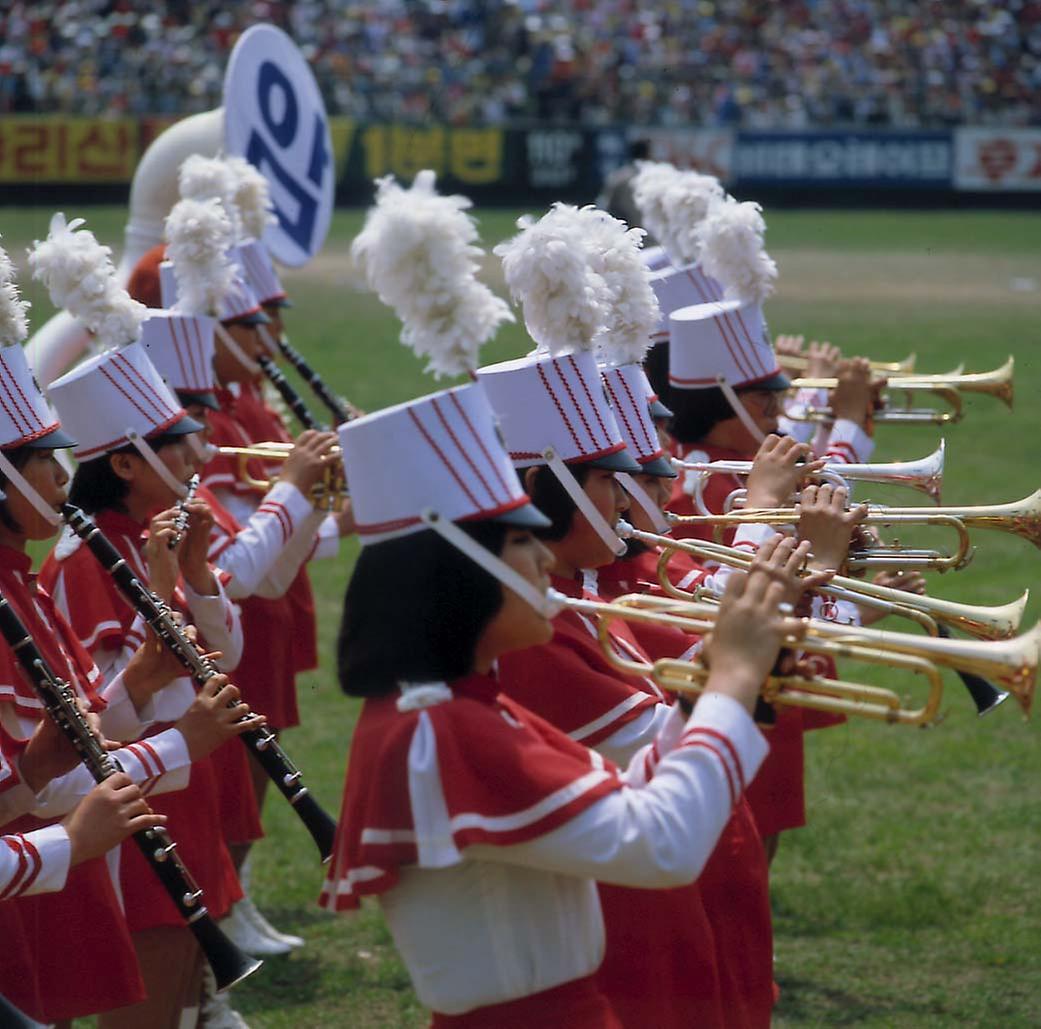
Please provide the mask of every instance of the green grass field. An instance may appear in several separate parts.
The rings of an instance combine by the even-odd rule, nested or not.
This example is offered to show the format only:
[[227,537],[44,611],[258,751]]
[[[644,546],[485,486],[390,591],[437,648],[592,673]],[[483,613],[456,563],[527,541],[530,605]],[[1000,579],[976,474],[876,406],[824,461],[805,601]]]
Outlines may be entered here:
[[[808,827],[785,837],[774,870],[777,978],[782,988],[776,1026],[1041,1026],[1041,756],[1037,725],[1025,723],[1012,702],[978,722],[960,684],[951,676],[943,725],[926,732],[859,722],[810,736],[808,747]],[[969,370],[985,370],[1016,356],[1016,412],[1010,413],[990,398],[970,399],[964,422],[949,428],[945,503],[963,505],[1018,500],[1041,485],[1041,250],[1041,215],[1024,213],[781,212],[771,216],[768,243],[781,268],[780,291],[767,310],[772,330],[829,339],[851,352],[892,359],[916,350],[922,370],[944,371],[964,360]],[[286,807],[273,798],[266,810],[267,840],[257,848],[256,894],[276,925],[305,936],[309,945],[288,959],[273,959],[235,993],[235,1003],[253,1027],[407,1027],[426,1021],[375,906],[347,919],[328,916],[314,906],[322,876],[311,843]],[[435,388],[397,338],[396,322],[374,298],[354,290],[345,253],[361,214],[339,212],[326,249],[310,268],[284,277],[297,305],[288,318],[291,338],[336,388],[370,411]],[[304,724],[285,741],[314,791],[331,811],[337,808],[357,704],[340,695],[330,669],[339,608],[356,547],[347,545],[338,561],[313,567],[324,667],[299,681]],[[1023,540],[978,532],[978,553],[969,570],[932,581],[932,593],[994,605],[1036,586],[1025,626],[1041,616],[1041,555]],[[878,460],[920,457],[936,447],[938,428],[879,428]],[[0,210],[4,243],[19,262],[28,241],[46,232],[46,210]],[[118,250],[125,214],[121,209],[73,210]],[[487,360],[520,354],[529,348],[514,326],[486,349]],[[510,234],[514,213],[479,212],[486,244]],[[50,309],[37,289],[27,287],[38,325]],[[887,502],[916,503],[893,491],[871,495]],[[502,285],[489,262],[489,281]]]

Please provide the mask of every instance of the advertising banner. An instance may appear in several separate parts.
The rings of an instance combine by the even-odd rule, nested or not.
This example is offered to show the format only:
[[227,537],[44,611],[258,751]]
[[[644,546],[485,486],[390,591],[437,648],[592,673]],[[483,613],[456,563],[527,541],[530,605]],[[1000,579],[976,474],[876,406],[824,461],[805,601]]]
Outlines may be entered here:
[[139,121],[131,119],[112,120],[68,117],[0,117],[0,183],[114,183],[129,182],[139,157]]
[[1041,191],[1041,129],[997,129],[963,128],[955,131],[955,162],[954,185],[958,190],[987,191]]

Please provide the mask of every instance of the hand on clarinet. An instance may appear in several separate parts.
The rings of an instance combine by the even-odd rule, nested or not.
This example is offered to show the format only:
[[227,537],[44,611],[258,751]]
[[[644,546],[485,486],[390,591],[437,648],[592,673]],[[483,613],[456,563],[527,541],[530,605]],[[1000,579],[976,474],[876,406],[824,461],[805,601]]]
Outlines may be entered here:
[[[150,628],[146,627],[144,641],[131,657],[124,672],[124,684],[136,708],[139,712],[152,696],[178,678],[187,674],[185,668],[170,649],[164,645]],[[173,616],[180,626],[182,632],[194,643],[199,635],[194,625],[182,623],[184,618],[178,613],[173,611]]]
[[216,580],[208,561],[208,556],[214,524],[214,517],[208,504],[202,499],[193,499],[186,504],[185,508],[189,518],[187,528],[179,545],[176,549],[180,571],[186,582],[197,594],[211,596],[218,593]]
[[761,687],[774,666],[783,643],[801,636],[804,629],[801,621],[792,617],[792,607],[785,599],[800,588],[799,574],[809,549],[805,541],[798,543],[789,537],[773,536],[760,547],[748,573],[735,573],[729,577],[714,629],[706,645],[706,655],[710,670],[705,690],[723,693],[737,700],[752,714]]
[[251,712],[247,704],[234,704],[241,699],[238,688],[231,683],[226,675],[216,675],[209,679],[199,691],[192,705],[175,725],[185,739],[191,759],[195,761],[207,755],[227,741],[247,731],[259,729],[266,724],[265,716]]
[[166,817],[150,810],[138,786],[123,772],[111,776],[92,790],[62,822],[70,840],[70,865],[104,855],[134,833],[166,824]]
[[[26,785],[35,793],[39,793],[53,780],[71,771],[80,764],[81,758],[66,735],[50,717],[41,719],[19,758],[19,772]],[[100,728],[100,720],[97,714],[88,711],[83,701],[77,697],[76,703],[95,737],[107,748],[114,746],[103,738]]]

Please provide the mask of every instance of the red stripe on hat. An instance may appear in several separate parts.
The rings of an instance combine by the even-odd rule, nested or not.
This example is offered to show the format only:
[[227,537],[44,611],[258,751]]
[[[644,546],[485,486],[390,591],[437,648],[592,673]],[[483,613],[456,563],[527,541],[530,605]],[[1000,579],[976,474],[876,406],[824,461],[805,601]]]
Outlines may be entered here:
[[437,456],[448,470],[460,488],[475,507],[480,508],[478,501],[462,478],[417,416],[412,408],[407,411],[411,419]]
[[474,474],[485,489],[493,504],[501,503],[499,499],[467,451],[461,444],[439,405],[437,399],[433,399],[431,403],[434,410],[445,431]]
[[[578,415],[589,437],[593,447],[599,446],[599,442],[594,435],[589,423],[582,408],[574,394],[566,377],[561,369],[559,359],[551,362],[554,369],[570,401],[572,408]],[[579,445],[580,450],[586,449]]]
[[740,324],[741,328],[745,335],[752,352],[756,357],[758,363],[765,373],[767,365],[755,341],[755,337],[749,331],[744,321],[740,308],[732,312]]
[[489,452],[480,433],[476,430],[463,406],[459,401],[456,393],[452,392],[448,397],[464,422],[483,454],[488,464],[494,473],[505,494],[510,495],[510,488],[503,476],[497,463]]
[[640,409],[638,398],[634,397],[626,379],[623,374],[618,374],[616,378],[620,383],[626,394],[633,408],[637,413],[637,421],[647,444],[648,450],[653,450],[658,446],[658,442],[656,438],[652,439],[648,432],[647,425],[647,420],[650,416],[649,411],[649,407],[646,401],[643,402],[647,408],[646,418],[642,417],[643,413]]
[[159,410],[161,417],[166,417],[171,410],[170,406],[158,391],[122,353],[116,352],[113,356],[115,362],[118,362],[129,382]]
[[756,374],[745,354],[735,329],[729,321],[728,314],[725,310],[720,310],[716,320],[719,331],[736,366],[739,373],[747,379],[752,377]]
[[617,396],[608,377],[604,376],[604,383],[612,401],[612,405],[617,415],[621,418],[627,434],[635,449],[638,453],[640,449],[637,439],[625,410]]
[[604,437],[606,442],[610,442],[610,434],[604,422],[601,417],[599,405],[597,404],[583,375],[575,360],[574,355],[567,355],[566,359],[571,366],[583,389],[596,417],[597,422]]
[[[83,459],[123,446],[129,442],[129,438],[125,435],[94,447],[75,450],[76,459]],[[148,435],[160,433],[173,425],[186,415],[184,410],[180,409],[172,416],[159,425],[149,431]]]
[[422,519],[416,516],[412,516],[375,523],[356,523],[357,532],[361,535],[367,535],[387,532],[420,524]]
[[191,390],[197,389],[196,384],[199,380],[199,357],[193,345],[192,335],[189,326],[194,325],[195,319],[190,317],[187,324],[181,325],[185,350],[189,365],[189,369],[186,375],[186,382]]
[[[186,384],[190,381],[188,372],[185,366],[184,359],[181,348],[181,340],[178,335],[176,318],[169,318],[167,321],[170,327],[170,333],[173,347],[181,373],[182,382]],[[188,343],[185,338],[185,345]]]
[[[10,385],[14,378],[13,374],[0,375],[0,383],[7,400],[0,396],[0,405],[8,415],[19,434],[23,434],[32,427],[21,411],[14,395],[11,390]],[[5,363],[4,371],[9,373]],[[8,399],[11,406],[8,406]]]
[[25,418],[31,429],[34,423],[38,426],[42,425],[41,419],[37,415],[30,400],[23,391],[16,376],[12,374],[8,384],[5,380],[4,384],[6,389],[12,384],[27,412],[21,415]]
[[103,366],[99,368],[100,373],[110,382],[112,386],[126,398],[130,403],[146,420],[151,421],[154,416],[150,415],[127,391],[124,387],[120,385],[110,373],[109,369]]
[[582,445],[570,421],[564,408],[545,374],[544,368],[542,362],[536,362],[536,370],[543,385],[552,400],[560,415],[576,447],[580,452],[583,448]]

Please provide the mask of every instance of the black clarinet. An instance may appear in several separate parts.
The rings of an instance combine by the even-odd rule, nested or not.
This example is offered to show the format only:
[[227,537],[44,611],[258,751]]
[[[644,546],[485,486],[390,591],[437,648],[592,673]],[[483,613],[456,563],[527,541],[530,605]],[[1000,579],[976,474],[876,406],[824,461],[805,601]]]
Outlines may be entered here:
[[[77,507],[67,503],[62,506],[62,514],[69,527],[84,541],[96,558],[111,576],[122,594],[200,687],[221,672],[184,633],[168,605],[146,587],[96,525]],[[246,731],[238,737],[248,748],[278,789],[288,801],[315,841],[324,863],[331,857],[337,824],[321,807],[302,782],[302,776],[282,749],[274,735],[265,728]]]
[[349,422],[354,416],[350,407],[343,399],[332,392],[320,376],[308,363],[301,353],[282,335],[273,340],[282,354],[312,390],[317,397],[328,409],[332,416],[334,427]]
[[9,1000],[0,995],[0,1028],[5,1029],[36,1029],[40,1025],[13,1005]]
[[177,502],[177,514],[175,518],[175,533],[168,543],[169,550],[175,549],[181,541],[187,529],[190,517],[187,506],[193,499],[200,483],[200,477],[197,472],[188,482],[186,495]]
[[[262,962],[245,954],[227,937],[213,920],[205,906],[203,893],[177,853],[177,846],[163,827],[156,826],[134,833],[133,838],[197,941],[213,971],[219,989],[226,989],[250,975],[260,967]],[[54,674],[18,615],[7,600],[0,596],[0,632],[12,649],[39,697],[47,714],[72,745],[96,782],[102,782],[122,769],[115,757],[104,749],[81,712],[71,685]]]
[[302,398],[270,357],[262,355],[256,358],[264,374],[279,393],[283,400],[303,427],[310,430],[323,431],[325,427],[317,420],[307,407]]

